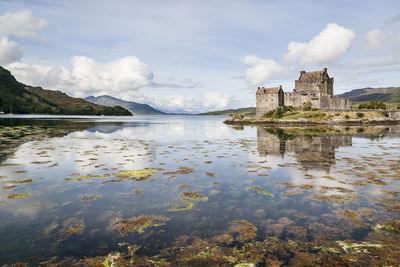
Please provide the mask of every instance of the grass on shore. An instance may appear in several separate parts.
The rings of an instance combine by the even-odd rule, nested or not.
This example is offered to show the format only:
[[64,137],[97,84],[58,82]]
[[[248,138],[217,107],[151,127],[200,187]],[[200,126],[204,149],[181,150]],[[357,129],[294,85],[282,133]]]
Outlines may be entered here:
[[[391,110],[395,110],[399,109],[400,105],[400,102],[383,102],[386,106],[387,109]],[[354,109],[358,109],[360,104],[364,104],[369,102],[353,102],[352,104],[352,108]]]

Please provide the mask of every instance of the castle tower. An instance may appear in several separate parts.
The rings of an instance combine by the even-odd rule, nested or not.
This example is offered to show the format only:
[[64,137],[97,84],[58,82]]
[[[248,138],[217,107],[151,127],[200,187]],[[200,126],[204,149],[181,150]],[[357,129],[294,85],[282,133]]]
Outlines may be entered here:
[[333,87],[334,77],[330,78],[327,72],[327,68],[322,69],[324,70],[311,72],[300,71],[300,76],[298,80],[295,80],[295,88],[293,92],[303,95],[310,95],[315,96],[328,95],[333,96]]
[[261,117],[266,113],[279,107],[284,105],[284,93],[281,85],[278,87],[270,88],[258,87],[258,89],[256,93],[256,116],[257,118]]

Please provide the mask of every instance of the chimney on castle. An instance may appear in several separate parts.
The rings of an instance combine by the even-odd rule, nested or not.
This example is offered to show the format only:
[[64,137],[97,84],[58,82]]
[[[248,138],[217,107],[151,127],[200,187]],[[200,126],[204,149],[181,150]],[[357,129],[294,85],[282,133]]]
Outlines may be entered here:
[[304,74],[306,72],[303,70],[301,71],[300,72],[300,76]]
[[324,70],[322,71],[327,72],[327,68],[326,67],[322,69]]

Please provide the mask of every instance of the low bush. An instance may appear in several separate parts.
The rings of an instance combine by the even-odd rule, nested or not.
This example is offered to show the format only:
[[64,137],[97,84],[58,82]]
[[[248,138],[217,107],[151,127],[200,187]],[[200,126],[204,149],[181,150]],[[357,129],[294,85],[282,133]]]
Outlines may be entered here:
[[284,112],[289,112],[294,110],[294,107],[292,106],[285,106],[285,105],[282,107]]
[[364,117],[364,113],[360,112],[358,112],[356,113],[357,117],[361,118]]
[[309,109],[310,111],[312,107],[312,103],[309,101],[307,101],[307,102],[303,104],[303,110],[308,111]]
[[349,119],[350,117],[347,113],[345,116],[345,119]]
[[243,120],[244,119],[244,115],[242,114],[235,114],[231,117],[234,119]]
[[387,109],[387,107],[382,101],[374,100],[367,101],[369,102],[359,104],[359,109]]
[[281,106],[283,107],[278,107],[277,109],[269,111],[269,112],[264,115],[264,117],[271,118],[282,118],[285,114],[285,113],[293,111],[295,109],[291,106]]

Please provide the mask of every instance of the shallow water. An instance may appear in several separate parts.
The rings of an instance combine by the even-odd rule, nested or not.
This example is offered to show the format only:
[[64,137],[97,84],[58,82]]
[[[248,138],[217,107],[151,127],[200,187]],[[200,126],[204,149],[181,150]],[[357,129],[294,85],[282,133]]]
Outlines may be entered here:
[[[141,246],[134,254],[149,257],[168,251],[170,257],[180,258],[171,251],[181,243],[200,239],[212,245],[241,248],[250,242],[260,242],[274,236],[275,240],[309,243],[313,246],[336,246],[335,250],[341,250],[335,241],[359,242],[376,242],[373,236],[378,226],[399,219],[400,175],[400,126],[358,128],[295,128],[233,127],[222,124],[224,117],[192,116],[136,116],[132,118],[101,117],[71,118],[42,117],[30,118],[0,118],[0,264],[9,264],[20,261],[35,264],[52,259],[58,262],[71,256],[77,259],[107,255],[116,251],[125,252],[134,245]],[[292,254],[276,256],[282,264],[288,264]],[[238,256],[228,259],[231,264],[245,261]],[[398,253],[398,244],[389,248]],[[193,254],[205,250],[200,246]],[[342,250],[336,253],[348,253]]]

